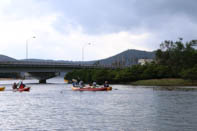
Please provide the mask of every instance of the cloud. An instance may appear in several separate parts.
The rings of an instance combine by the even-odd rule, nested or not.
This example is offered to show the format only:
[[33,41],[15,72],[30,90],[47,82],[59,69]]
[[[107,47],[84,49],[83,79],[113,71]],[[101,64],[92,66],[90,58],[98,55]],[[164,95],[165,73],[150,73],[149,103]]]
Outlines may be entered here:
[[60,12],[64,12],[64,16],[68,17],[83,27],[85,32],[90,33],[108,33],[116,31],[116,32],[123,31],[128,31],[135,32],[138,28],[142,28],[150,30],[160,30],[160,28],[165,28],[168,22],[174,21],[174,18],[179,18],[183,17],[195,22],[196,22],[196,13],[197,9],[195,6],[197,3],[195,0],[186,1],[182,0],[152,0],[148,1],[140,0],[106,0],[76,0],[68,1],[66,0],[62,2],[51,2],[54,4],[53,9],[60,11]]
[[196,13],[197,9],[195,6],[197,2],[194,0],[187,1],[179,0],[152,0],[148,1],[136,0],[74,0],[71,1],[67,0],[62,1],[44,0],[2,0],[0,3],[0,46],[1,44],[0,53],[19,59],[25,58],[25,47],[27,39],[35,35],[37,39],[31,39],[28,41],[29,49],[29,57],[34,58],[68,60],[82,60],[82,47],[87,43],[92,43],[91,45],[84,48],[84,54],[85,60],[89,60],[102,59],[116,54],[128,49],[136,49],[152,51],[158,48],[160,43],[165,40],[175,40],[179,37],[182,37],[186,40],[195,39],[197,31]]
[[[195,6],[197,3],[195,0],[186,1],[182,0],[153,0],[149,1],[139,0],[124,0],[120,1],[116,0],[97,0],[93,1],[89,0],[73,0],[72,2],[66,1],[60,3],[54,4],[54,8],[61,12],[67,12],[63,15],[72,20],[73,25],[78,25],[82,27],[84,33],[92,35],[93,34],[97,35],[104,34],[110,34],[122,32],[127,32],[131,34],[141,35],[148,32],[151,36],[147,41],[143,41],[147,44],[145,45],[152,47],[152,50],[158,48],[161,41],[166,40],[177,40],[178,37],[182,37],[187,40],[195,39],[196,30],[197,26],[196,15],[197,8]],[[62,28],[61,22],[65,23],[66,22],[61,20],[57,23],[61,23],[56,26],[61,26]],[[58,9],[56,7],[57,5]]]

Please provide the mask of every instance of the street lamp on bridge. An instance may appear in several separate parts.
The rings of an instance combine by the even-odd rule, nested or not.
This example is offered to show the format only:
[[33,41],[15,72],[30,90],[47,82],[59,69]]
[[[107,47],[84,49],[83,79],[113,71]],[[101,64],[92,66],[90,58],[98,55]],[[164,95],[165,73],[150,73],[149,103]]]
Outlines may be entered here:
[[26,60],[28,60],[28,40],[37,38],[34,36],[29,38],[26,40]]
[[83,45],[82,48],[82,63],[84,60],[84,49],[87,45],[91,45],[91,43],[87,43]]

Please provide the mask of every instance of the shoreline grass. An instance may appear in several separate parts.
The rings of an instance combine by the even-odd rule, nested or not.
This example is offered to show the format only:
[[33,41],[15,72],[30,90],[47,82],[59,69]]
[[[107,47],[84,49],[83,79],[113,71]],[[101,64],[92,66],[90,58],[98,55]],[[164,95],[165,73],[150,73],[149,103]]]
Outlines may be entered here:
[[132,85],[136,85],[149,86],[197,86],[197,81],[186,80],[177,78],[167,78],[163,79],[157,79],[143,80],[139,80],[135,82],[131,82],[130,84]]

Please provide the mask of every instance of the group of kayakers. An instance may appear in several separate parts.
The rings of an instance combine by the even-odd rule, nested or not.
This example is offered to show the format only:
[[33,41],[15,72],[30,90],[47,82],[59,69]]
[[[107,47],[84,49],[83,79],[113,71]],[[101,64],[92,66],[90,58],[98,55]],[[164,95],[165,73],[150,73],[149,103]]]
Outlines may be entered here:
[[[84,88],[85,86],[84,82],[81,80],[80,80],[78,84],[78,81],[76,79],[72,79],[72,83],[73,87],[75,87]],[[87,86],[85,87],[93,88],[97,88],[98,87],[96,82],[92,82],[94,83],[91,83]],[[105,81],[103,85],[105,87],[109,87],[109,85],[108,81]]]
[[19,83],[14,82],[14,84],[12,86],[13,89],[21,89],[25,88],[26,85],[22,83],[24,82],[20,81]]
[[[110,87],[108,81],[105,81],[103,85],[104,86],[99,85],[98,86],[96,82],[93,82],[87,85],[86,86],[82,80],[81,79],[78,83],[78,81],[74,79],[72,81],[72,90],[87,91],[97,91],[112,90],[112,87]],[[22,81],[21,81],[17,83],[15,81],[12,86],[14,92],[15,91],[21,91],[19,92],[25,91],[29,91],[30,89],[30,87],[26,87],[25,83],[24,85]],[[5,90],[5,87],[0,87],[0,91],[1,91]]]

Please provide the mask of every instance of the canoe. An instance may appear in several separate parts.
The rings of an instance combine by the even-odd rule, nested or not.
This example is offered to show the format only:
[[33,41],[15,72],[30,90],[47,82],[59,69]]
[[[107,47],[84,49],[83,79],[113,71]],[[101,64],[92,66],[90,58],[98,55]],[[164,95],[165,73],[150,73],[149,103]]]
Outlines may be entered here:
[[4,91],[5,89],[5,87],[0,87],[0,91]]
[[13,91],[20,91],[18,92],[26,91],[30,91],[30,87],[25,87],[27,88],[21,88],[13,89]]
[[102,87],[96,88],[86,87],[82,88],[76,87],[72,87],[72,90],[77,91],[105,91],[112,90],[112,87]]

